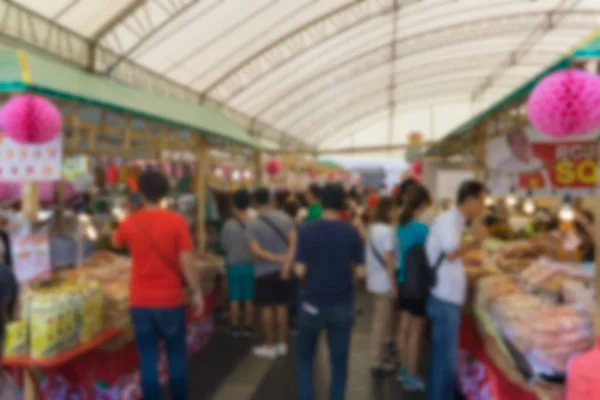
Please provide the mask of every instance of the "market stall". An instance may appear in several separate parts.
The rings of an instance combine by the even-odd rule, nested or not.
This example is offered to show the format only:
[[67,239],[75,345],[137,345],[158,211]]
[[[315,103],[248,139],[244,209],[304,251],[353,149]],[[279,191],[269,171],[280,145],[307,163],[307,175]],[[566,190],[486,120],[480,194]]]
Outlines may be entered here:
[[[47,210],[40,210],[40,178],[29,170],[22,158],[24,173],[29,173],[20,193],[20,215],[27,217],[31,229],[20,237],[11,237],[14,252],[19,258],[13,266],[20,277],[28,264],[33,272],[23,281],[22,317],[8,326],[3,362],[22,387],[24,399],[134,399],[139,397],[137,362],[128,312],[129,258],[98,250],[90,258],[76,256],[73,268],[60,272],[53,271],[50,262],[49,228],[54,224],[67,237],[74,235],[77,248],[81,237],[98,241],[101,232],[109,235],[123,212],[121,202],[126,192],[135,192],[135,176],[142,168],[188,169],[187,173],[168,174],[177,179],[175,196],[183,193],[194,198],[189,222],[198,246],[198,267],[202,272],[207,311],[201,320],[188,319],[188,345],[190,354],[204,346],[212,334],[212,307],[215,295],[215,277],[220,267],[220,260],[206,253],[206,233],[207,181],[210,149],[232,145],[241,148],[254,147],[253,141],[235,125],[218,113],[203,107],[135,90],[104,78],[88,74],[33,53],[2,49],[0,59],[4,67],[0,76],[3,103],[24,97],[12,97],[15,93],[41,94],[57,106],[60,122],[56,143],[48,141],[48,156],[57,163],[43,166],[35,160],[38,151],[41,158],[45,148],[19,143],[13,145],[13,136],[5,137],[0,144],[0,152],[17,151],[17,155],[32,152],[31,165],[44,173],[52,166],[57,170],[46,176],[50,180],[61,179],[62,155],[84,157],[89,169],[79,175],[100,172],[94,199],[104,201],[101,209],[72,210],[62,183],[54,185],[54,201]],[[12,180],[3,163],[0,175],[3,181]],[[52,217],[40,221],[40,211],[48,212]],[[101,213],[105,218],[101,225],[96,219]],[[4,113],[4,131],[9,133]],[[72,164],[68,169],[77,177]],[[163,357],[162,378],[166,370]],[[178,201],[169,206],[178,207]],[[180,185],[184,177],[188,182]]]
[[500,238],[482,252],[469,255],[464,261],[469,273],[470,295],[461,332],[459,373],[461,388],[467,399],[488,398],[498,400],[544,399],[555,400],[564,398],[572,360],[593,349],[598,332],[594,325],[599,308],[595,294],[600,288],[600,277],[594,273],[593,263],[584,261],[586,250],[600,244],[600,225],[596,217],[596,238],[588,236],[586,244],[577,230],[575,216],[591,209],[598,215],[597,165],[598,161],[597,141],[600,123],[592,105],[600,94],[597,75],[600,55],[597,50],[600,38],[596,35],[512,93],[458,128],[427,152],[427,157],[438,162],[448,160],[469,164],[480,179],[485,180],[490,190],[488,222],[494,225],[493,233]]

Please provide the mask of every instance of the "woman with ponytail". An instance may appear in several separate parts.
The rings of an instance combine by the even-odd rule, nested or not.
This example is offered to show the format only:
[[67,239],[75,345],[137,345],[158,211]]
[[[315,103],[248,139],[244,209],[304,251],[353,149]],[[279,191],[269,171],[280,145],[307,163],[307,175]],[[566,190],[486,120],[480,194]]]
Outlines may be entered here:
[[398,308],[401,314],[397,340],[400,357],[400,368],[399,379],[406,390],[412,390],[423,391],[425,388],[423,380],[418,375],[422,344],[422,340],[426,323],[425,301],[414,300],[403,298],[401,286],[405,283],[404,278],[404,265],[406,252],[414,246],[424,246],[428,231],[427,225],[418,220],[432,204],[431,197],[428,191],[424,186],[417,184],[407,189],[403,199],[403,203],[398,222],[397,235],[400,246],[399,259],[399,266],[397,280],[400,287],[399,291]]

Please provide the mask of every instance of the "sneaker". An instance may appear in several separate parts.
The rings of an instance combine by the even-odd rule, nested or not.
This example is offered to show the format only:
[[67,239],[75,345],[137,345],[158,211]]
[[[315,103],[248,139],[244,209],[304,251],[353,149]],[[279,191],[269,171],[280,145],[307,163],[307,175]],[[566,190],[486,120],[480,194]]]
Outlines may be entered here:
[[263,345],[264,346],[255,347],[252,352],[256,357],[268,359],[273,359],[277,358],[278,352],[277,346],[273,346]]
[[410,378],[405,368],[400,368],[397,378],[401,383],[403,383],[409,380]]
[[240,338],[242,335],[242,330],[238,328],[232,328],[231,331],[231,336],[234,338]]
[[425,390],[425,384],[423,380],[421,378],[417,377],[408,377],[408,379],[407,380],[403,382],[403,388],[407,391],[413,391],[424,392]]
[[281,343],[276,346],[277,354],[277,355],[281,356],[285,356],[287,355],[289,350],[288,345],[284,343]]
[[242,336],[246,338],[252,338],[254,335],[254,330],[251,328],[246,328],[242,330]]

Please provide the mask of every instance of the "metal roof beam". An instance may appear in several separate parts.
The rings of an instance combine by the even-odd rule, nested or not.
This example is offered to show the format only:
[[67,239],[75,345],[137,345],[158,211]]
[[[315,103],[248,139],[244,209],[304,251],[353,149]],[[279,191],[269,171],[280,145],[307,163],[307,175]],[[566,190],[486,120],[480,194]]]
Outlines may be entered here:
[[[378,74],[361,74],[353,79],[348,79],[320,91],[319,95],[312,95],[308,96],[288,113],[273,118],[284,131],[290,130],[303,120],[322,111],[342,98],[347,98],[349,94],[353,93],[352,89],[357,87],[362,88],[366,87],[372,88],[383,81],[383,77]],[[396,82],[396,87],[411,83],[417,80],[432,78],[442,75],[450,75],[454,76],[479,69],[488,71],[486,67],[477,63],[478,60],[488,59],[494,55],[486,54],[471,58],[459,57],[436,64],[426,63],[417,65],[408,69],[397,70],[395,76],[400,79]],[[448,65],[452,65],[457,71],[448,70]]]
[[139,9],[146,4],[148,0],[131,0],[130,4],[129,4],[113,17],[100,27],[97,31],[92,37],[92,44],[97,44],[108,34],[120,24]]
[[[522,32],[528,26],[531,20],[547,14],[547,12],[532,12],[527,14],[519,13],[498,18],[492,18],[447,26],[405,37],[396,40],[397,52],[396,59],[404,58],[408,55],[412,55],[416,51],[424,52],[429,51],[433,47],[442,47],[454,43],[495,36],[501,32],[505,34]],[[330,62],[327,67],[302,78],[279,96],[268,96],[269,91],[261,91],[261,97],[267,96],[272,99],[255,114],[259,118],[268,112],[283,107],[288,104],[287,100],[310,85],[316,88],[310,92],[315,96],[320,92],[320,88],[337,84],[339,80],[343,80],[370,70],[384,63],[392,61],[389,49],[392,43],[386,42],[336,63],[332,67]],[[596,26],[596,19],[598,12],[579,10],[569,14],[578,17],[587,18],[583,21],[574,21],[572,26],[577,27],[584,26],[589,19],[591,29]],[[315,83],[326,81],[326,85],[316,86]],[[279,85],[271,86],[273,91],[278,90]],[[256,83],[256,80],[248,83],[248,87]],[[297,102],[288,107],[293,109]],[[341,75],[341,79],[336,79],[337,75]],[[562,47],[558,52],[563,52]],[[298,72],[303,70],[299,67]]]
[[[319,135],[311,134],[310,142],[318,144],[332,140],[347,132],[347,127],[368,117],[372,114],[379,112],[383,113],[386,109],[387,103],[383,100],[381,104],[377,104],[375,107],[367,108],[365,112],[357,115],[349,112],[353,109],[362,110],[369,106],[366,102],[354,105],[348,109],[341,115],[348,118],[337,118],[331,121],[324,126],[325,129],[320,129],[315,133]],[[415,92],[415,94],[422,94],[424,99],[425,98],[436,95],[443,96],[434,90],[433,92],[419,91]],[[454,99],[463,98],[468,99],[468,94],[462,96],[457,94],[452,95],[443,95],[444,98],[454,97]],[[445,90],[463,90],[469,87],[458,86],[454,88],[448,86]],[[412,97],[406,100],[409,104],[411,102],[416,98]],[[339,121],[341,123],[333,124],[333,122]],[[397,102],[397,104],[402,104],[401,102]],[[439,102],[442,104],[446,102]],[[330,134],[331,136],[327,138]]]
[[[355,147],[338,148],[330,149],[320,149],[318,154],[326,154],[330,155],[366,153],[380,153],[393,151],[397,151],[406,150],[412,146],[409,144],[391,144],[387,145],[379,146]],[[425,142],[420,145],[427,148],[435,142]]]
[[[36,50],[82,69],[89,69],[93,65],[92,72],[105,71],[104,67],[118,59],[119,55],[99,43],[94,44],[91,40],[17,3],[5,1],[0,1],[0,39],[12,46],[22,46]],[[286,146],[315,150],[298,138],[289,135],[263,122],[258,120],[253,125],[254,118],[232,109],[221,103],[205,97],[200,101],[200,95],[191,89],[136,63],[129,59],[123,59],[118,66],[112,72],[112,78],[125,84],[160,94],[190,102],[200,102],[218,109],[249,132],[252,125],[262,136],[278,143],[284,138]]]
[[[367,91],[360,95],[352,96],[350,100],[334,108],[329,112],[321,115],[315,120],[309,121],[308,125],[304,125],[301,129],[305,132],[311,132],[302,136],[307,140],[312,140],[316,134],[331,124],[345,115],[350,109],[363,107],[366,103],[379,95],[387,93],[390,89],[388,86],[371,91]],[[398,87],[394,88],[394,101],[400,103],[398,94],[402,95],[401,99],[406,100],[414,99],[422,97],[421,93],[425,93],[429,96],[443,96],[445,92],[450,89],[459,90],[456,88],[469,88],[473,85],[459,81],[459,86],[456,85],[457,81],[451,77],[447,77],[443,79],[431,82],[426,85],[416,85],[408,91],[406,87]],[[522,83],[523,79],[517,79],[514,84]],[[468,93],[464,93],[464,97],[468,98]],[[427,83],[427,80],[422,81]]]
[[487,90],[511,67],[519,64],[521,60],[529,54],[532,50],[545,36],[548,33],[555,29],[566,15],[574,11],[581,2],[581,0],[562,0],[554,10],[547,12],[542,20],[524,39],[515,50],[510,53],[508,58],[495,67],[491,73],[476,87],[472,93],[472,98],[474,102]]

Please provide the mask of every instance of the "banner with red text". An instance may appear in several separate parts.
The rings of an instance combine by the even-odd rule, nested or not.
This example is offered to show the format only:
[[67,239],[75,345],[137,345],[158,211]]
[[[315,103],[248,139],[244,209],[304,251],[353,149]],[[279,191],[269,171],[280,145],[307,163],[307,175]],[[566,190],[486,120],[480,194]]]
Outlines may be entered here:
[[488,141],[486,155],[488,186],[492,194],[499,196],[514,192],[522,194],[530,190],[534,196],[559,195],[567,191],[572,192],[581,192],[586,195],[591,193],[595,189],[596,181],[596,167],[598,160],[598,142],[595,134],[566,140],[555,140],[540,134],[532,128],[524,128],[505,136]]

